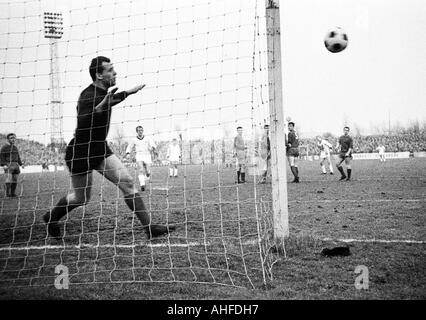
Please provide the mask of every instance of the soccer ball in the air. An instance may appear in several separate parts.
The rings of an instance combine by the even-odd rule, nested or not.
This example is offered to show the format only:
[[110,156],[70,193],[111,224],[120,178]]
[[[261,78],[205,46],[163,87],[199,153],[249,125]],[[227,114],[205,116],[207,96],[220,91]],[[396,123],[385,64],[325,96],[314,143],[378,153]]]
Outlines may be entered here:
[[347,47],[348,43],[348,38],[346,33],[342,28],[338,27],[337,27],[327,32],[327,33],[324,40],[324,44],[327,49],[328,50],[333,53],[341,52],[342,51]]

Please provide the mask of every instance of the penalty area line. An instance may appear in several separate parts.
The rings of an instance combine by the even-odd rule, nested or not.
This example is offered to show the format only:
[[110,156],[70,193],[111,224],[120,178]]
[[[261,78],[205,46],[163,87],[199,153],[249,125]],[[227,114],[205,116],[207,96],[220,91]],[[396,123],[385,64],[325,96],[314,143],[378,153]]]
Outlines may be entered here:
[[340,239],[326,238],[321,239],[324,241],[338,241],[348,243],[382,243],[389,244],[393,243],[402,244],[426,244],[426,241],[417,240],[403,239],[392,239],[388,240],[384,239],[350,239],[352,238],[346,239]]
[[[5,251],[19,251],[42,250],[63,250],[78,249],[76,250],[85,249],[109,249],[107,248],[116,249],[132,249],[140,247],[156,248],[177,247],[184,247],[209,246],[213,243],[191,242],[186,243],[166,244],[163,243],[159,244],[146,244],[122,245],[118,244],[118,245],[109,244],[101,245],[84,244],[71,246],[49,245],[35,246],[0,247],[0,252]],[[426,244],[426,241],[407,239],[374,239],[334,238],[322,238],[321,241],[337,241],[347,243],[378,243],[393,244],[391,243],[400,244]],[[255,240],[250,241],[246,241],[241,244],[245,245],[253,245],[259,242]]]
[[[145,243],[124,245],[126,244],[116,244],[118,245],[110,244],[99,245],[87,244],[73,245],[69,246],[57,245],[26,246],[4,247],[0,247],[0,251],[16,251],[39,250],[51,250],[55,249],[59,250],[82,249],[112,249],[116,248],[123,249],[131,249],[145,247],[151,248],[162,247],[183,247],[210,246],[216,243],[205,242],[189,242],[187,243],[174,243],[166,244],[168,243],[149,244]],[[259,240],[253,240],[249,241],[242,242],[243,245],[250,245],[257,244]],[[222,242],[217,242],[217,244],[222,245]]]

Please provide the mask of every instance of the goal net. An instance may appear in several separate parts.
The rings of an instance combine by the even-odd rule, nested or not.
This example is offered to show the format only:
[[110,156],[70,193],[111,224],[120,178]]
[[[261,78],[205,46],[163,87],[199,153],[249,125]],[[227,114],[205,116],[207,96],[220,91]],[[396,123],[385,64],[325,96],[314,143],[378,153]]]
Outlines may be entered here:
[[[106,283],[161,282],[203,283],[256,288],[272,279],[271,269],[278,257],[271,254],[272,239],[271,181],[268,175],[265,184],[258,184],[264,162],[259,153],[259,142],[269,121],[268,96],[268,67],[266,43],[265,2],[253,0],[212,1],[204,0],[147,1],[103,0],[62,2],[45,0],[24,1],[0,0],[0,7],[0,138],[1,146],[7,145],[7,133],[16,133],[16,145],[23,163],[18,179],[15,197],[7,197],[5,184],[8,175],[0,169],[0,287],[54,286],[59,265],[67,267],[70,285]],[[42,216],[64,196],[72,191],[69,174],[64,159],[65,147],[73,137],[77,120],[76,107],[79,95],[92,81],[89,74],[90,60],[97,56],[108,56],[117,72],[117,85],[122,91],[144,83],[146,87],[113,108],[107,141],[114,152],[125,164],[139,187],[138,168],[132,155],[126,157],[126,147],[136,135],[136,127],[140,125],[156,145],[150,176],[142,195],[154,223],[176,225],[176,230],[167,236],[148,241],[139,221],[126,205],[119,188],[94,170],[90,203],[71,211],[60,222],[62,237],[59,241],[49,237]],[[239,126],[243,127],[243,137],[247,147],[246,183],[236,184],[237,176],[234,140]],[[177,175],[169,173],[167,150],[173,139],[177,139],[181,152]]]

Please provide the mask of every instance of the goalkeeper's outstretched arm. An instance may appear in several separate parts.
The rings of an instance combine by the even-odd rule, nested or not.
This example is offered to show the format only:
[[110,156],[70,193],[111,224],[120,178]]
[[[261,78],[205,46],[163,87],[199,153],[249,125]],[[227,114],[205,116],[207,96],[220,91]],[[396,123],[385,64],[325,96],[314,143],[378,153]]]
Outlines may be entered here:
[[117,88],[113,88],[104,98],[95,108],[95,112],[101,112],[105,111],[113,106],[114,106],[126,99],[128,96],[136,93],[145,87],[145,84],[142,85],[139,85],[131,89],[117,93],[115,92],[119,89]]

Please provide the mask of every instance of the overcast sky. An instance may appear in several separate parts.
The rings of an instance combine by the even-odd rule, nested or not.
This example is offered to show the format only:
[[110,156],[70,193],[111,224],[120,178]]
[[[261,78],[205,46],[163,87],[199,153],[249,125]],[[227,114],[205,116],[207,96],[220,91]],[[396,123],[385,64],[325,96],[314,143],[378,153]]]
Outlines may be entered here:
[[[43,11],[60,11],[64,17],[64,36],[58,43],[65,140],[69,141],[75,128],[76,102],[80,93],[91,81],[88,70],[91,58],[99,54],[111,57],[118,75],[118,89],[125,89],[144,82],[148,87],[114,108],[110,139],[120,131],[126,136],[133,136],[135,125],[142,124],[148,133],[155,133],[158,139],[170,137],[180,128],[185,137],[220,137],[224,131],[232,131],[240,124],[249,130],[253,125],[259,126],[267,116],[268,106],[265,29],[263,1],[237,0],[174,0],[152,1],[83,0],[65,1],[0,1],[0,132],[16,131],[19,135],[47,143],[49,139],[49,41],[43,37]],[[365,135],[378,127],[386,127],[390,116],[391,123],[405,124],[415,120],[426,121],[426,3],[421,0],[287,0],[282,2],[281,14],[283,39],[284,112],[295,121],[301,135],[306,136],[328,132],[339,134],[344,123],[358,126]],[[328,52],[322,43],[326,32],[337,25],[348,33],[349,45],[345,51],[335,54]]]

